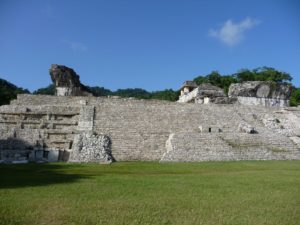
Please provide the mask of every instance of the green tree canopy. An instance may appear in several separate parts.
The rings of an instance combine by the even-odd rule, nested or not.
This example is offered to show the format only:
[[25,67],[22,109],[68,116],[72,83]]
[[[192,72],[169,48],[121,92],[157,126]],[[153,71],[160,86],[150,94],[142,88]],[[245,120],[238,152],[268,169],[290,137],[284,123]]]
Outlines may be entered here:
[[17,96],[17,94],[30,93],[27,89],[25,89],[18,87],[15,85],[5,80],[0,78],[0,105],[9,104],[11,100],[16,98]]
[[126,89],[119,89],[111,94],[123,97],[133,97],[143,99],[149,99],[151,98],[151,94],[145,90],[140,88],[130,88]]
[[105,96],[112,95],[112,91],[103,87],[100,87],[96,86],[92,87],[86,86],[89,91],[95,96]]
[[180,92],[179,91],[175,91],[171,89],[165,89],[167,90],[152,92],[151,95],[151,99],[165,100],[172,101],[177,101],[179,97]]
[[230,85],[232,83],[236,83],[237,81],[237,79],[232,75],[227,75],[223,76],[217,71],[212,71],[211,73],[205,76],[199,76],[194,79],[195,82],[199,85],[203,83],[210,83],[223,89],[224,89],[225,93],[227,93]]
[[[227,93],[230,85],[233,83],[248,81],[272,81],[281,83],[290,82],[292,81],[292,77],[287,73],[279,71],[271,67],[260,67],[252,70],[246,69],[241,69],[236,73],[228,75],[222,75],[217,71],[213,71],[206,75],[202,75],[198,76],[193,80],[199,85],[205,83],[210,83],[223,89]],[[112,91],[103,87],[96,86],[92,87],[86,86],[87,89],[95,96],[107,96],[109,95],[125,97],[133,97],[141,99],[156,99],[174,101],[178,100],[180,92],[171,89],[167,89],[160,91],[149,92],[143,89],[139,88],[135,88],[119,89],[115,91]],[[0,105],[4,104],[8,104],[10,100],[16,98],[17,94],[22,93],[29,93],[28,89],[23,89],[16,86],[6,81],[7,80],[0,79]],[[40,88],[32,93],[34,94],[55,95],[55,88],[53,84],[51,84],[44,88]],[[299,99],[299,89],[295,89],[292,95],[291,100],[291,105],[299,105],[300,100]]]
[[232,76],[236,77],[236,78],[238,82],[251,81],[273,81],[279,83],[290,82],[292,81],[292,77],[287,73],[279,71],[271,67],[260,67],[252,70],[244,69],[243,69],[239,71],[235,74]]
[[273,81],[278,83],[282,83],[291,82],[292,78],[288,73],[282,72],[275,69],[271,67],[260,67],[252,70],[246,69],[242,69],[240,70],[236,73],[229,75],[222,75],[217,71],[212,71],[211,73],[204,76],[202,75],[195,78],[194,79],[195,82],[199,85],[203,83],[210,83],[223,89],[224,89],[225,93],[227,93],[230,85],[233,83],[249,81]]
[[293,92],[290,99],[290,105],[293,106],[299,106],[300,104],[300,88],[295,88]]
[[40,95],[55,95],[55,88],[53,84],[48,85],[47,87],[43,88],[41,88],[33,92],[33,94]]

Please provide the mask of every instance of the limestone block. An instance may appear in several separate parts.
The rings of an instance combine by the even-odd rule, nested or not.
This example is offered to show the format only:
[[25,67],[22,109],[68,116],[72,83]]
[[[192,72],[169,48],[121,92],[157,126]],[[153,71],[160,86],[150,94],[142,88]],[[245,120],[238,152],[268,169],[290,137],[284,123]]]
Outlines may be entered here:
[[233,97],[238,98],[238,103],[245,105],[253,105],[276,106],[283,107],[289,105],[289,100],[293,87],[289,84],[285,84],[277,83],[269,81],[249,81],[247,82],[230,84],[228,95],[231,99]]
[[257,97],[263,98],[267,98],[269,96],[271,89],[269,85],[263,84],[262,85],[258,87],[256,95],[257,95]]
[[253,134],[257,133],[257,132],[254,127],[244,121],[243,121],[239,124],[238,129],[238,131],[244,133]]
[[73,88],[65,87],[56,87],[56,95],[59,96],[69,96],[73,94]]
[[29,162],[28,160],[14,160],[16,161],[11,161],[12,164],[25,164]]
[[93,106],[82,106],[80,111],[80,115],[78,125],[78,130],[83,131],[92,131],[93,129],[94,121],[95,107]]
[[289,106],[289,100],[282,99],[268,98],[247,97],[242,96],[238,96],[237,99],[238,103],[242,104],[243,105],[254,106],[258,106],[260,105],[268,107],[284,107]]
[[204,101],[203,104],[209,104],[210,102],[210,98],[206,97],[204,97]]
[[58,150],[58,161],[62,162],[66,162],[69,161],[70,153],[68,150]]
[[42,150],[35,150],[35,160],[42,160],[43,159],[44,151]]
[[83,132],[81,133],[76,135],[74,139],[74,142],[72,152],[71,152],[69,161],[72,162],[90,162],[107,163],[111,163],[113,159],[111,153],[110,144],[110,140],[108,136],[101,134],[96,134],[92,132]]
[[36,155],[35,150],[31,150],[33,151],[30,151],[28,156],[28,160],[32,162],[36,160]]
[[50,150],[48,154],[48,162],[57,162],[58,160],[59,154],[59,150]]

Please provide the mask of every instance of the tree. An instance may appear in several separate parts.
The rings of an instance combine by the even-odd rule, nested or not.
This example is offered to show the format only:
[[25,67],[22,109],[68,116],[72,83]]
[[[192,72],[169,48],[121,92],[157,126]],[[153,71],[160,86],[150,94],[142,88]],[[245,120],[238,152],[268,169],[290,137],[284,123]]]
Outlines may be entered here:
[[140,88],[130,88],[126,89],[119,89],[111,94],[123,97],[133,97],[141,99],[149,99],[151,98],[151,94],[145,90]]
[[208,78],[205,76],[199,75],[201,76],[199,76],[193,79],[195,80],[192,81],[195,81],[197,85],[199,85],[203,83],[209,83]]
[[33,94],[38,95],[55,95],[55,88],[53,84],[48,85],[47,87],[38,89],[37,90],[33,92]]
[[291,95],[290,101],[290,105],[293,106],[299,106],[300,104],[300,88],[296,88],[296,90],[295,88]]
[[90,92],[95,96],[105,96],[112,95],[112,91],[108,89],[103,88],[105,87],[100,87],[96,86],[92,87],[86,86],[89,92]]
[[233,83],[237,83],[237,79],[233,76],[232,75],[228,75],[226,76],[222,76],[221,78],[221,82],[219,87],[223,89],[225,93],[228,93],[230,85]]
[[225,93],[227,93],[230,85],[232,84],[230,83],[236,83],[237,81],[237,80],[234,75],[229,75],[223,76],[217,71],[212,71],[211,73],[205,76],[199,76],[194,79],[198,86],[199,85],[203,83],[210,83],[223,89],[224,89]]
[[167,90],[152,92],[151,97],[151,99],[165,100],[172,101],[177,101],[179,97],[180,92],[179,91],[175,91],[171,89],[165,89]]
[[221,87],[222,86],[221,81],[221,76],[218,71],[212,71],[211,73],[206,76],[210,84],[211,83],[213,85]]
[[16,98],[18,94],[31,93],[26,89],[25,89],[18,87],[15,85],[5,80],[0,78],[0,105],[9,104],[11,100],[12,100]]
[[271,67],[265,67],[260,67],[252,70],[244,69],[243,69],[239,71],[235,74],[232,76],[236,77],[236,78],[238,82],[251,81],[273,81],[277,83],[291,82],[292,78],[288,73],[279,71]]
[[241,70],[234,74],[233,75],[238,82],[251,81],[255,81],[256,79],[255,73],[254,73],[251,71],[247,69],[241,69]]

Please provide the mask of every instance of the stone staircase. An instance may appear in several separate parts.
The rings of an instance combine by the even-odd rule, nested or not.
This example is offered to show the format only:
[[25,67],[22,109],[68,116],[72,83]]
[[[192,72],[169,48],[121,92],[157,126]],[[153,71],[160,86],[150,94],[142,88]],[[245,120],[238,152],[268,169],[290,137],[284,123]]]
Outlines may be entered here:
[[289,138],[281,135],[275,135],[269,132],[264,135],[241,133],[221,133],[216,135],[208,133],[198,133],[184,132],[182,133],[172,133],[166,143],[166,148],[167,150],[160,160],[162,162],[181,162],[204,161],[216,161],[239,160],[295,160],[300,158],[300,148],[292,142]]
[[[118,161],[139,160],[184,161],[233,160],[249,160],[286,159],[300,159],[299,144],[299,137],[281,134],[282,129],[271,129],[263,124],[263,118],[267,115],[276,116],[285,123],[286,129],[295,132],[298,119],[298,112],[286,122],[287,114],[281,113],[282,109],[270,108],[257,106],[223,105],[208,105],[174,103],[165,101],[111,98],[81,97],[65,97],[20,95],[10,106],[0,106],[0,160],[5,160],[9,158],[14,160],[33,159],[42,159],[47,161],[66,160],[68,155],[75,145],[74,138],[77,134],[87,132],[107,135],[111,140],[111,148],[113,157]],[[242,121],[256,128],[257,134],[239,133],[238,128]]]
[[232,147],[229,145],[218,136],[211,133],[198,133],[184,132],[182,133],[175,133],[170,135],[166,143],[166,147],[167,151],[162,157],[160,161],[163,162],[181,162],[204,161],[211,161],[230,160],[234,160],[234,156],[232,153]]

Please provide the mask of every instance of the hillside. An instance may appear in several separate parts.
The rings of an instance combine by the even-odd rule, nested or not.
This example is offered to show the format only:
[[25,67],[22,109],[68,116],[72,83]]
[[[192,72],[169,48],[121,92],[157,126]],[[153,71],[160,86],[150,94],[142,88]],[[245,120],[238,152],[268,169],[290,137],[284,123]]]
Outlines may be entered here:
[[18,87],[15,85],[5,80],[0,78],[0,105],[9,104],[9,103],[11,100],[16,98],[17,94],[27,93],[31,93],[26,89],[25,89]]

